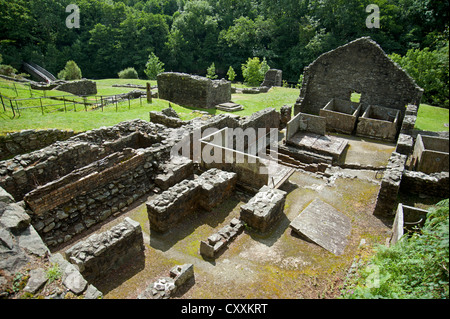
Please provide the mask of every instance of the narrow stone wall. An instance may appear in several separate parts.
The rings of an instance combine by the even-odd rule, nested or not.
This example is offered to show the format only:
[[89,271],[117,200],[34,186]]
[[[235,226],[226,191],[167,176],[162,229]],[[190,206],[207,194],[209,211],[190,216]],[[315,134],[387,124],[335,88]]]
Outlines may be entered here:
[[405,167],[407,156],[394,152],[393,152],[386,167],[381,183],[379,191],[375,208],[373,214],[379,216],[389,216],[393,215],[393,210],[395,209],[395,205],[397,197],[400,187],[402,179],[403,172]]
[[91,282],[100,277],[112,269],[116,269],[128,261],[143,258],[144,245],[141,227],[139,223],[127,217],[123,222],[102,233],[94,234],[65,251],[66,259],[77,266],[85,279]]
[[428,175],[422,172],[411,171],[406,169],[403,173],[402,181],[400,187],[400,191],[406,193],[419,194],[423,194],[440,198],[450,198],[449,181],[449,173],[447,172],[433,173]]
[[64,131],[66,130],[50,129],[46,130],[23,130],[18,132],[10,133],[4,136],[0,136],[0,160],[4,160],[18,155],[28,153],[43,148],[56,142],[65,140],[75,135],[74,130]]
[[208,237],[207,241],[200,241],[200,254],[206,259],[214,259],[244,230],[244,223],[237,218],[233,218],[228,225],[222,228],[216,233]]

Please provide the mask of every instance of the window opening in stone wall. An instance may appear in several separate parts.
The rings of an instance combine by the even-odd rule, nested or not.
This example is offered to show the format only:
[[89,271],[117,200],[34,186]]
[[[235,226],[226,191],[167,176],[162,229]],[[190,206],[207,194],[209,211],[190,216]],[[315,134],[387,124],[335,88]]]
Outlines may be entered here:
[[361,95],[363,95],[359,92],[354,91],[351,93],[350,100],[353,102],[360,103],[361,99]]

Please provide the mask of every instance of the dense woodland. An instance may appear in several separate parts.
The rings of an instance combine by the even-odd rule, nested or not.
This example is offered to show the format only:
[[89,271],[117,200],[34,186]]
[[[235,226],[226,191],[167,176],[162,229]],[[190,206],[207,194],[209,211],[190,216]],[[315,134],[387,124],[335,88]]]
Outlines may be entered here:
[[[118,72],[128,67],[134,67],[141,78],[145,78],[144,70],[150,54],[154,53],[163,63],[166,71],[177,71],[204,75],[213,62],[220,77],[225,77],[230,65],[236,70],[236,80],[242,79],[241,65],[253,57],[266,58],[269,67],[283,70],[283,78],[291,83],[298,81],[303,69],[321,54],[362,36],[371,36],[389,54],[396,53],[397,63],[409,52],[417,65],[418,55],[424,51],[436,53],[432,67],[438,74],[431,74],[432,78],[440,77],[439,83],[418,84],[428,85],[426,101],[448,106],[448,90],[443,92],[441,86],[448,85],[448,12],[449,2],[444,0],[103,0],[0,0],[0,53],[5,64],[9,64],[20,70],[22,61],[31,61],[44,67],[56,75],[65,65],[68,60],[74,60],[82,70],[84,77],[97,79],[117,77]],[[66,28],[66,7],[73,2],[80,8],[80,28]],[[380,9],[380,28],[367,28],[366,20],[370,13],[366,12],[367,4],[377,4]],[[422,71],[413,65],[409,71],[423,77]]]

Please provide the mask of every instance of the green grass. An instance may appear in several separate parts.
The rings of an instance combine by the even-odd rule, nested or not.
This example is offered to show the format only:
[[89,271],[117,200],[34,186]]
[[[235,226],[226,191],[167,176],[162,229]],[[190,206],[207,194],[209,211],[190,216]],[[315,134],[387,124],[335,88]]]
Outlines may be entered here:
[[[140,118],[149,121],[149,111],[159,111],[168,107],[169,102],[161,99],[153,99],[153,104],[147,104],[146,100],[132,100],[129,105],[127,101],[118,104],[117,113],[115,104],[108,105],[102,110],[91,110],[92,106],[87,106],[87,113],[83,104],[83,99],[65,92],[51,91],[30,90],[27,84],[16,83],[17,94],[12,82],[0,78],[0,94],[13,99],[19,98],[42,97],[43,105],[52,105],[44,107],[44,116],[40,107],[24,109],[14,118],[8,101],[5,101],[7,107],[5,112],[0,105],[0,134],[27,129],[43,129],[47,128],[70,129],[77,131],[84,131],[104,126],[111,126],[123,121]],[[266,108],[272,107],[278,110],[284,105],[293,105],[298,97],[300,90],[290,88],[274,87],[268,93],[258,94],[232,94],[232,101],[244,106],[244,110],[232,113],[241,116],[247,116]],[[443,125],[449,122],[449,110],[430,106],[421,103],[416,124],[416,128],[423,130],[438,131],[449,130]],[[105,79],[96,81],[98,92],[97,96],[104,95],[114,95],[129,92],[134,88],[112,87],[113,84],[134,84],[145,85],[149,81],[152,86],[156,85],[156,81],[132,79]],[[212,115],[222,114],[227,112],[213,109],[204,109],[182,106],[170,103],[184,121],[201,115],[193,110],[205,111]],[[19,107],[39,106],[40,100],[18,101]],[[66,101],[66,112],[62,101],[57,101],[46,97],[64,95],[70,101]],[[87,97],[88,102],[95,103],[95,96]],[[237,87],[244,87],[244,85],[232,84]]]
[[441,108],[425,104],[420,104],[416,123],[415,128],[426,131],[449,131],[449,126],[448,128],[449,120],[449,109]]

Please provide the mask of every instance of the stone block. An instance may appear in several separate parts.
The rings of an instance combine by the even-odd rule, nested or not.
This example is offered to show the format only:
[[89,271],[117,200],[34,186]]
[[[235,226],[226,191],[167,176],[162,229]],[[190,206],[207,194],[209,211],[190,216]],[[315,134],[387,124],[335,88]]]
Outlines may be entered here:
[[229,197],[234,190],[236,185],[237,179],[237,174],[232,172],[228,172],[222,171],[218,169],[211,169],[199,176],[196,181],[201,185],[201,189],[199,201],[199,205],[206,210],[210,211],[211,210],[222,202],[225,198]]
[[266,87],[274,87],[272,86],[281,87],[282,85],[282,71],[280,70],[275,69],[271,69],[266,72],[264,80],[261,86]]
[[267,186],[263,186],[259,191],[248,203],[241,206],[240,211],[240,219],[252,228],[261,232],[264,232],[270,229],[281,217],[283,213],[286,196],[286,192],[278,189],[273,189]]
[[142,256],[144,248],[142,232],[140,224],[133,220],[127,217],[123,222],[102,233],[92,235],[86,239],[76,244],[65,251],[66,259],[73,264],[77,265],[84,277],[90,281],[94,280],[109,271],[116,268],[132,259],[138,259]]
[[166,163],[162,165],[163,173],[157,175],[155,179],[155,184],[163,190],[166,190],[172,186],[188,178],[193,174],[194,170],[194,166],[193,161],[185,157],[178,156],[172,158]]

